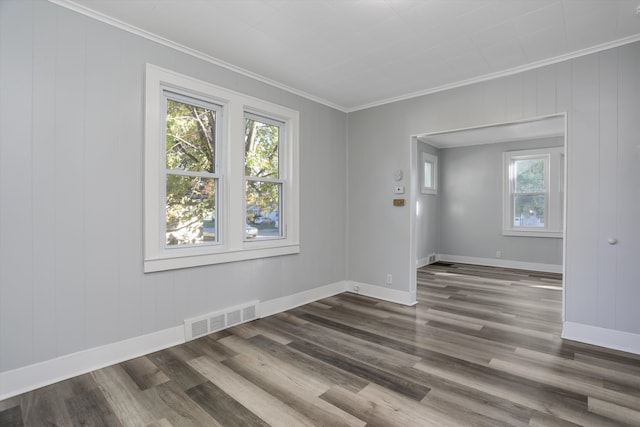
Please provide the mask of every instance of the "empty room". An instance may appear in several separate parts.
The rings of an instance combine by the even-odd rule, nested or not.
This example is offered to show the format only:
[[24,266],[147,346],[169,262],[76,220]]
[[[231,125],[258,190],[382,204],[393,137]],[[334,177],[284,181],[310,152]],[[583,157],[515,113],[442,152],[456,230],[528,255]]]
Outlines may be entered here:
[[0,0],[0,426],[640,426],[640,74],[640,0]]

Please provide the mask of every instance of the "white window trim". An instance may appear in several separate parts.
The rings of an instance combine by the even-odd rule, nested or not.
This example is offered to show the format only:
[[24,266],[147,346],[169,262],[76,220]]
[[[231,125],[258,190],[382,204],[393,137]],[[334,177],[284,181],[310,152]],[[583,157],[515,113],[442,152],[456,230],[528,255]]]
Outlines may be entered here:
[[[420,173],[421,181],[421,193],[426,194],[437,194],[438,190],[438,158],[431,154],[426,152],[422,152],[421,175]],[[424,167],[426,163],[430,163],[431,165],[432,176],[431,177],[432,186],[425,186],[425,167]]]
[[[506,236],[563,238],[563,214],[564,192],[563,183],[560,176],[562,169],[564,147],[551,147],[551,148],[511,151],[503,153],[503,219],[502,234]],[[513,161],[529,158],[545,158],[547,163],[545,180],[548,186],[546,190],[546,215],[544,228],[532,227],[514,227],[512,214],[513,210],[511,192],[511,165]]]
[[[299,253],[300,249],[299,234],[299,113],[294,110],[236,92],[175,72],[147,63],[145,81],[144,203],[143,225],[144,231],[144,273]],[[163,236],[164,220],[161,213],[164,205],[164,123],[166,111],[162,109],[163,89],[169,89],[205,99],[223,107],[222,122],[223,130],[220,145],[220,172],[218,202],[218,228],[221,232],[219,244],[165,248]],[[282,156],[281,172],[285,181],[283,187],[281,223],[283,234],[282,238],[246,241],[244,228],[246,213],[244,194],[244,112],[257,114],[283,122],[286,129],[285,135],[280,141]]]

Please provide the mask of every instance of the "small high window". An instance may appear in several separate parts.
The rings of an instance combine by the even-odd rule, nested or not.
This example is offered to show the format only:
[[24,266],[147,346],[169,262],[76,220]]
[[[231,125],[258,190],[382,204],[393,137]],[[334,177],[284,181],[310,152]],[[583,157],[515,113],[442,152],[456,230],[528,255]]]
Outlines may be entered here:
[[437,157],[428,153],[424,152],[422,154],[422,172],[421,170],[422,179],[421,192],[425,194],[437,194],[437,178],[438,174],[437,167]]

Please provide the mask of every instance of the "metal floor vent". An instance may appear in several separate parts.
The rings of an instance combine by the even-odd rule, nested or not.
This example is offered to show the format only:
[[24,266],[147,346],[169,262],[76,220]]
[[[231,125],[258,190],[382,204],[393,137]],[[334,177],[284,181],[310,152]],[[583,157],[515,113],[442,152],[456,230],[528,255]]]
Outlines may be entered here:
[[256,300],[240,305],[232,307],[219,311],[184,320],[185,328],[185,340],[189,341],[214,332],[236,325],[257,319],[258,315],[258,307],[259,301]]

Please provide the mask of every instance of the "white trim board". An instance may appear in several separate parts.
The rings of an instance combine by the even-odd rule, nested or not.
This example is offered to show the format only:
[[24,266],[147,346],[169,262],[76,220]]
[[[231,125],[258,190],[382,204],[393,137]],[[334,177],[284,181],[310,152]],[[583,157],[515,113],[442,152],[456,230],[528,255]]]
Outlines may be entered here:
[[124,22],[112,17],[93,10],[89,7],[70,0],[48,0],[52,3],[104,23],[138,36],[173,49],[199,59],[229,70],[239,74],[283,90],[345,113],[348,112],[346,108],[324,99],[269,78],[241,67],[232,64],[189,47]]
[[429,257],[424,257],[426,258],[423,258],[416,260],[416,268],[420,268],[430,264],[429,261]]
[[260,318],[266,317],[298,307],[315,301],[342,293],[347,290],[347,281],[341,281],[291,295],[270,300],[261,303],[259,312]]
[[350,292],[382,300],[409,306],[417,304],[416,296],[408,292],[396,290],[374,285],[353,281],[347,281],[347,290]]
[[438,254],[437,260],[447,262],[470,264],[504,268],[519,269],[555,273],[563,273],[563,266],[561,265],[540,263],[535,263],[497,258],[485,258],[454,255],[442,254]]
[[640,334],[637,334],[594,326],[571,322],[563,322],[562,338],[607,348],[619,350],[640,355]]
[[180,344],[185,342],[184,325],[175,327],[101,346],[66,355],[45,361],[0,373],[0,400],[4,399],[83,374],[156,351]]
[[[48,385],[147,354],[186,342],[185,337],[184,325],[177,326],[152,333],[89,349],[0,373],[0,400],[5,399]],[[261,317],[272,315],[302,305],[347,291],[347,281],[338,282],[295,294],[267,301],[260,303],[258,311]]]
[[332,108],[345,113],[349,113],[422,96],[432,94],[512,75],[580,57],[605,50],[640,41],[640,36],[638,34],[607,42],[580,50],[541,60],[504,70],[418,91],[412,92],[351,107],[341,106],[330,101],[292,87],[259,74],[227,62],[155,34],[93,10],[89,7],[71,0],[49,0],[49,2],[152,41],[232,71]]

